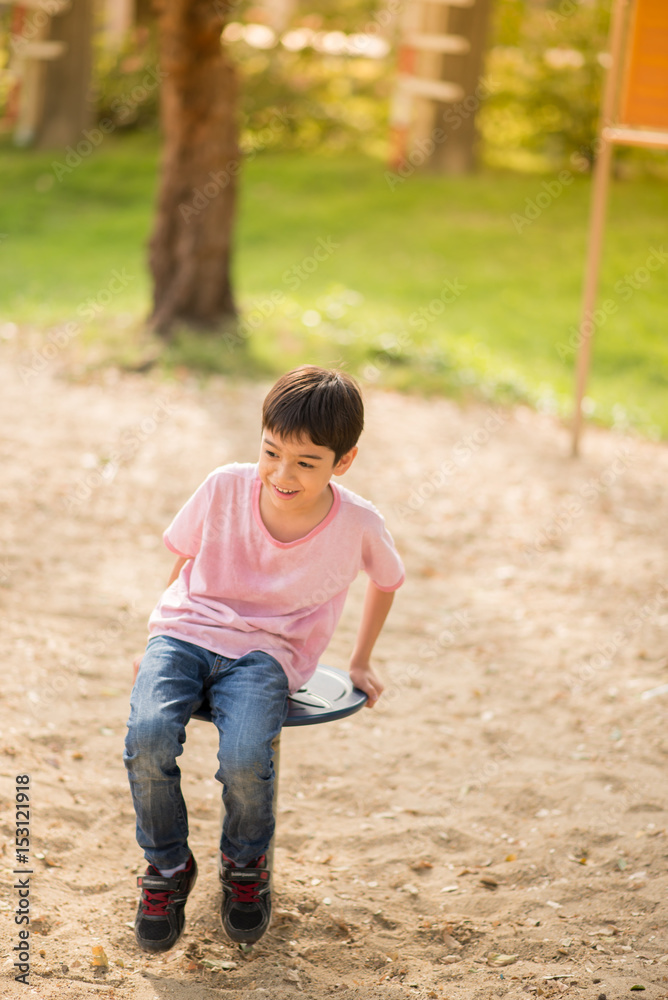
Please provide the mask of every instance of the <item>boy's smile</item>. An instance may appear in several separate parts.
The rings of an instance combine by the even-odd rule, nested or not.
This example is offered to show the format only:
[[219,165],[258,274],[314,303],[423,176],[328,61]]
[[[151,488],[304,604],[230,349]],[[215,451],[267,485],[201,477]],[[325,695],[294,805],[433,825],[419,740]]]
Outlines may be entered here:
[[[258,471],[263,487],[261,498],[261,509],[290,518],[317,517],[316,523],[323,519],[329,511],[333,498],[328,484],[333,474],[340,475],[349,467],[357,451],[356,447],[335,463],[335,452],[328,447],[314,444],[307,435],[297,438],[283,438],[277,432],[264,430],[258,466]],[[265,506],[269,500],[270,508]]]

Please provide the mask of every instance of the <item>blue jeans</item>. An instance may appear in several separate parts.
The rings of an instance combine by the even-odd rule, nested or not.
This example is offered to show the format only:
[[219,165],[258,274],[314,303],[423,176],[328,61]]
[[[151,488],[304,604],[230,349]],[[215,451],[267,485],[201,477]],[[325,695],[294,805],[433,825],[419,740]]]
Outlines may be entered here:
[[223,800],[226,813],[220,841],[221,850],[240,866],[266,852],[274,832],[273,799],[274,778],[272,741],[280,732],[287,714],[288,680],[278,661],[265,652],[253,651],[234,661],[191,643],[160,634],[149,640],[132,693],[131,709],[123,759],[127,769],[137,821],[136,836],[148,862],[161,869],[175,868],[189,857],[187,812],[180,785],[180,771],[175,759],[182,754],[187,722],[206,696],[219,733],[218,768],[215,776],[223,785]]

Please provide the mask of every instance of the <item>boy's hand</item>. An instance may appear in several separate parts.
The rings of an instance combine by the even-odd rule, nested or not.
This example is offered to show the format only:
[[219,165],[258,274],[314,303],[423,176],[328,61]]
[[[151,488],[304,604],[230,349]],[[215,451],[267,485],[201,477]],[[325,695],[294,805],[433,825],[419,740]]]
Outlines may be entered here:
[[369,663],[355,663],[351,662],[349,670],[350,676],[354,685],[366,693],[368,697],[366,708],[372,708],[378,700],[384,688],[380,680],[371,667]]

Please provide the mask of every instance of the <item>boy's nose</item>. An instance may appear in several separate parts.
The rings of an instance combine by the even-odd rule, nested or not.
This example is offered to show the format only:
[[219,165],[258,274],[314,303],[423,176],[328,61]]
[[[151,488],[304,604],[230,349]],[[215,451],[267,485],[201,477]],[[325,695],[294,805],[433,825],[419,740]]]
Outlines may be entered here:
[[282,485],[288,485],[293,479],[293,475],[289,465],[284,463],[279,466],[279,474]]

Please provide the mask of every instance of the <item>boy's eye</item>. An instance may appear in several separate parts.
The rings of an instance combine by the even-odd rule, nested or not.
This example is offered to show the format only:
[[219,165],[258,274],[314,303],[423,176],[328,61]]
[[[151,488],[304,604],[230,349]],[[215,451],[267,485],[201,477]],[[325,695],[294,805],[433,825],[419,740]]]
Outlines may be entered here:
[[[268,449],[265,449],[265,454],[269,457],[273,459],[278,457],[277,453],[274,452]],[[310,469],[314,468],[313,464],[302,461],[298,463],[302,467]]]

